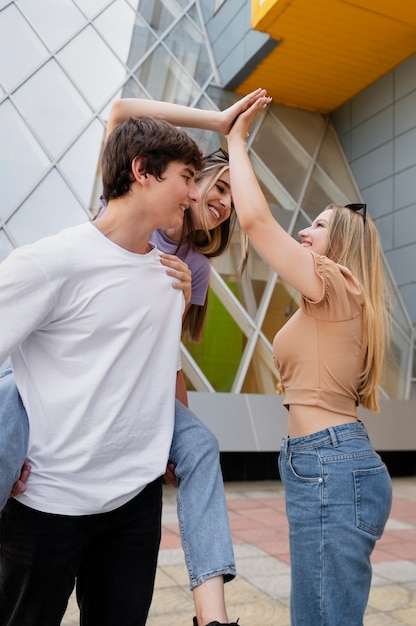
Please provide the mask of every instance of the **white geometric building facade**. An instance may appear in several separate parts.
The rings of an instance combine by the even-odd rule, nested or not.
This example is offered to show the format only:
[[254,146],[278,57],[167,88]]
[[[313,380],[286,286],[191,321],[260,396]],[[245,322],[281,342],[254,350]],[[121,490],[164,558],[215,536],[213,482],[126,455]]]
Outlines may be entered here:
[[[0,2],[0,260],[14,248],[91,218],[99,206],[100,186],[99,162],[109,108],[113,100],[120,97],[140,97],[208,108],[226,108],[237,96],[222,89],[204,24],[204,9],[212,2],[179,0],[17,0]],[[272,272],[252,248],[245,275],[238,274],[239,234],[226,254],[213,262],[208,323],[203,343],[183,346],[183,366],[191,391],[270,395],[279,394],[279,383],[271,355],[271,344],[274,334],[298,305],[297,295]],[[272,211],[287,231],[295,235],[331,201],[343,204],[362,200],[330,118],[273,103],[251,130],[249,139],[250,157]],[[393,352],[387,363],[383,392],[387,398],[409,399],[412,387],[413,327],[391,280],[394,301]],[[205,152],[225,144],[224,138],[202,131],[189,131]]]

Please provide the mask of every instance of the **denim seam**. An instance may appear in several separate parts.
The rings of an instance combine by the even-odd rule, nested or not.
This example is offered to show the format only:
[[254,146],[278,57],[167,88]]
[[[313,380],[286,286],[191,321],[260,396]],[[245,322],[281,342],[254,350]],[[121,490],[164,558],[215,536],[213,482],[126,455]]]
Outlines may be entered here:
[[183,517],[182,507],[180,497],[178,491],[177,498],[177,513],[180,531],[182,546],[189,575],[190,581],[194,580],[192,567],[192,563],[189,551],[186,546],[186,542],[184,542],[184,538],[186,534],[184,526]]
[[[302,443],[296,444],[297,443],[291,444],[290,439],[288,442],[285,451],[296,452],[302,451],[315,450],[324,447],[334,447],[333,442],[330,436],[309,443],[301,444]],[[365,433],[350,433],[350,434],[341,436],[337,436],[338,444],[344,441],[349,441],[353,439],[357,439],[361,438],[368,439],[368,435]]]
[[234,566],[230,565],[222,568],[216,569],[199,576],[191,579],[191,590],[205,582],[205,581],[215,577],[221,576],[228,577],[224,582],[228,582],[236,577],[236,570]]
[[[374,452],[371,450],[359,453],[358,452],[346,454],[330,455],[330,456],[318,454],[324,463],[328,463],[346,460],[361,459],[374,456]],[[380,465],[382,462],[380,459]]]

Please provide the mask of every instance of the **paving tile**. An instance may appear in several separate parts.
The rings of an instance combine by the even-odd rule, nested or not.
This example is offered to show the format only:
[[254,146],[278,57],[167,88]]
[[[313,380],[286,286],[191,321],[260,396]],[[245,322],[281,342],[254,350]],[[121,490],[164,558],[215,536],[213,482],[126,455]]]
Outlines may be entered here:
[[179,533],[170,531],[172,530],[167,529],[167,528],[163,530],[161,542],[160,546],[160,550],[176,548],[181,548],[181,539]]
[[285,515],[281,513],[277,513],[276,510],[272,509],[269,507],[256,507],[258,508],[249,509],[244,512],[244,517],[249,519],[254,520],[259,524],[266,526],[269,526],[273,528],[277,527],[278,528],[282,527],[286,529],[288,528],[288,524]]
[[287,553],[289,550],[288,534],[277,531],[274,533],[264,533],[257,538],[256,539],[255,545],[268,552],[268,553],[278,557],[278,555],[283,553]]
[[[244,603],[259,603],[269,599],[263,590],[257,587],[244,578],[240,576],[236,580],[225,585],[225,594],[227,605],[238,606],[242,598],[244,598]],[[236,614],[235,619],[239,616]]]
[[[414,524],[409,523],[398,520],[391,517],[387,522],[385,529],[385,535],[390,533],[387,531],[394,530],[400,530],[398,531],[409,530],[414,529]],[[384,534],[383,536],[382,540],[384,538]]]
[[415,626],[416,622],[416,607],[410,607],[412,608],[403,609],[393,612],[394,617],[400,619],[402,623],[408,626]]
[[169,575],[160,567],[158,567],[156,575],[155,584],[155,589],[164,589],[168,587],[175,587],[177,583],[173,578]]
[[179,613],[174,614],[170,613],[165,615],[155,614],[150,613],[147,621],[145,626],[192,626],[192,609],[186,610],[185,606],[184,609]]
[[271,577],[279,575],[290,575],[290,567],[286,564],[272,557],[265,555],[267,556],[259,557],[240,559],[237,562],[237,568],[240,575],[246,579],[251,580],[256,576],[269,576]]
[[404,477],[397,479],[393,479],[393,483],[394,493],[396,497],[402,497],[409,501],[413,501],[416,502],[416,481],[414,476],[410,476],[408,477]]
[[270,491],[266,497],[262,497],[260,503],[262,506],[271,508],[280,512],[285,513],[285,506],[284,493],[282,492],[281,494],[277,493],[271,497],[271,492],[273,495],[273,491]]
[[192,617],[194,613],[192,594],[187,590],[176,585],[175,587],[164,589],[156,589],[154,595],[148,621],[147,622],[148,626],[159,626],[162,617],[165,616],[171,618],[170,626],[182,626],[188,623],[192,626]]
[[403,541],[399,543],[394,543],[389,544],[384,547],[384,552],[388,554],[394,555],[398,558],[406,559],[407,560],[416,561],[416,541],[411,542],[409,541]]
[[178,519],[177,514],[176,507],[172,508],[167,512],[165,512],[165,506],[163,510],[163,514],[164,526],[169,528],[172,524],[172,527],[178,526]]
[[239,623],[243,626],[270,626],[274,625],[285,626],[290,626],[290,617],[288,608],[284,606],[277,601],[272,600],[266,596],[266,598],[260,602],[239,604],[238,606],[228,605],[228,612],[230,619],[235,619],[239,618]]
[[254,509],[258,508],[258,502],[254,499],[244,499],[240,497],[239,499],[232,499],[228,501],[228,506],[231,511],[244,511],[248,509]]
[[398,560],[382,563],[376,563],[373,567],[373,571],[390,582],[401,583],[416,581],[416,563],[405,560]]
[[397,557],[394,553],[390,552],[387,551],[380,547],[376,547],[376,548],[371,556],[371,561],[373,565],[381,562],[396,561]]
[[403,498],[396,498],[393,502],[391,512],[391,517],[397,519],[414,524],[416,524],[416,502],[406,500]]
[[404,541],[411,541],[416,543],[416,528],[408,524],[403,524],[405,528],[394,529],[390,529],[386,530],[381,538],[376,545],[388,547],[386,546],[391,543],[396,543]]
[[397,609],[406,608],[410,606],[416,606],[416,597],[415,593],[399,585],[390,585],[386,586],[374,587],[371,589],[368,606],[378,611],[390,612]]
[[230,516],[230,522],[231,532],[235,534],[237,531],[247,529],[256,529],[262,526],[260,525],[258,520],[254,520],[244,515],[239,512],[234,512],[234,515]]
[[177,549],[164,550],[160,550],[158,558],[158,566],[162,567],[166,565],[179,564],[184,564],[184,554],[182,548],[175,548]]
[[275,599],[287,599],[290,594],[290,573],[285,574],[279,574],[271,576],[251,576],[250,580],[252,584],[261,589],[271,597]]
[[364,621],[364,626],[404,626],[405,623],[399,619],[394,617],[390,614],[381,614],[378,613],[374,614],[366,614]]
[[279,529],[275,528],[265,527],[257,527],[257,528],[234,530],[232,534],[248,543],[252,543],[256,546],[259,542],[272,541],[278,541],[282,539]]
[[240,543],[242,544],[234,545],[234,554],[237,563],[240,559],[250,557],[255,557],[266,556],[267,554],[266,552],[253,545],[245,543]]
[[290,620],[288,607],[286,603],[273,598],[263,590],[251,584],[242,578],[238,578],[236,581],[225,586],[225,593],[228,613],[230,618],[235,620],[239,616],[242,626],[269,626],[273,624],[279,624],[279,626],[290,626]]
[[70,599],[68,604],[68,608],[62,621],[60,626],[79,626],[79,612],[75,596],[75,592],[73,592]]
[[403,586],[408,589],[414,591],[416,591],[416,581],[412,581],[414,582],[404,583],[404,585]]
[[182,565],[167,565],[163,567],[163,572],[175,582],[179,586],[189,588],[189,578],[187,570],[184,564]]

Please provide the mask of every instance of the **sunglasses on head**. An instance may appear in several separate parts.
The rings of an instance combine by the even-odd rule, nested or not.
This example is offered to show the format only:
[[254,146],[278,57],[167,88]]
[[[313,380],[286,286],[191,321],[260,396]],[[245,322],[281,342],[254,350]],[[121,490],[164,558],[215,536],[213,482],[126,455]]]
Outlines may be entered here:
[[345,205],[345,208],[347,208],[353,211],[357,212],[362,210],[363,212],[363,223],[365,226],[366,218],[366,206],[368,206],[364,203],[353,203]]
[[224,148],[219,147],[214,151],[208,154],[209,155],[205,155],[202,157],[204,161],[205,160],[214,156],[218,154],[220,156],[221,156],[228,161],[229,161],[229,156],[228,152],[223,149]]

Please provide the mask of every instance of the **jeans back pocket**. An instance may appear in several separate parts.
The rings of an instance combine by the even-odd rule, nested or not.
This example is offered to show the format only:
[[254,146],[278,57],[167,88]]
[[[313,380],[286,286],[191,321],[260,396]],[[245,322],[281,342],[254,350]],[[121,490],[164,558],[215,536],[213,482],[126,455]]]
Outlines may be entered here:
[[356,504],[356,523],[357,527],[379,538],[382,534],[386,523],[390,513],[392,501],[392,489],[391,480],[385,465],[384,464],[375,468],[355,470],[353,473],[354,477],[354,481]]

